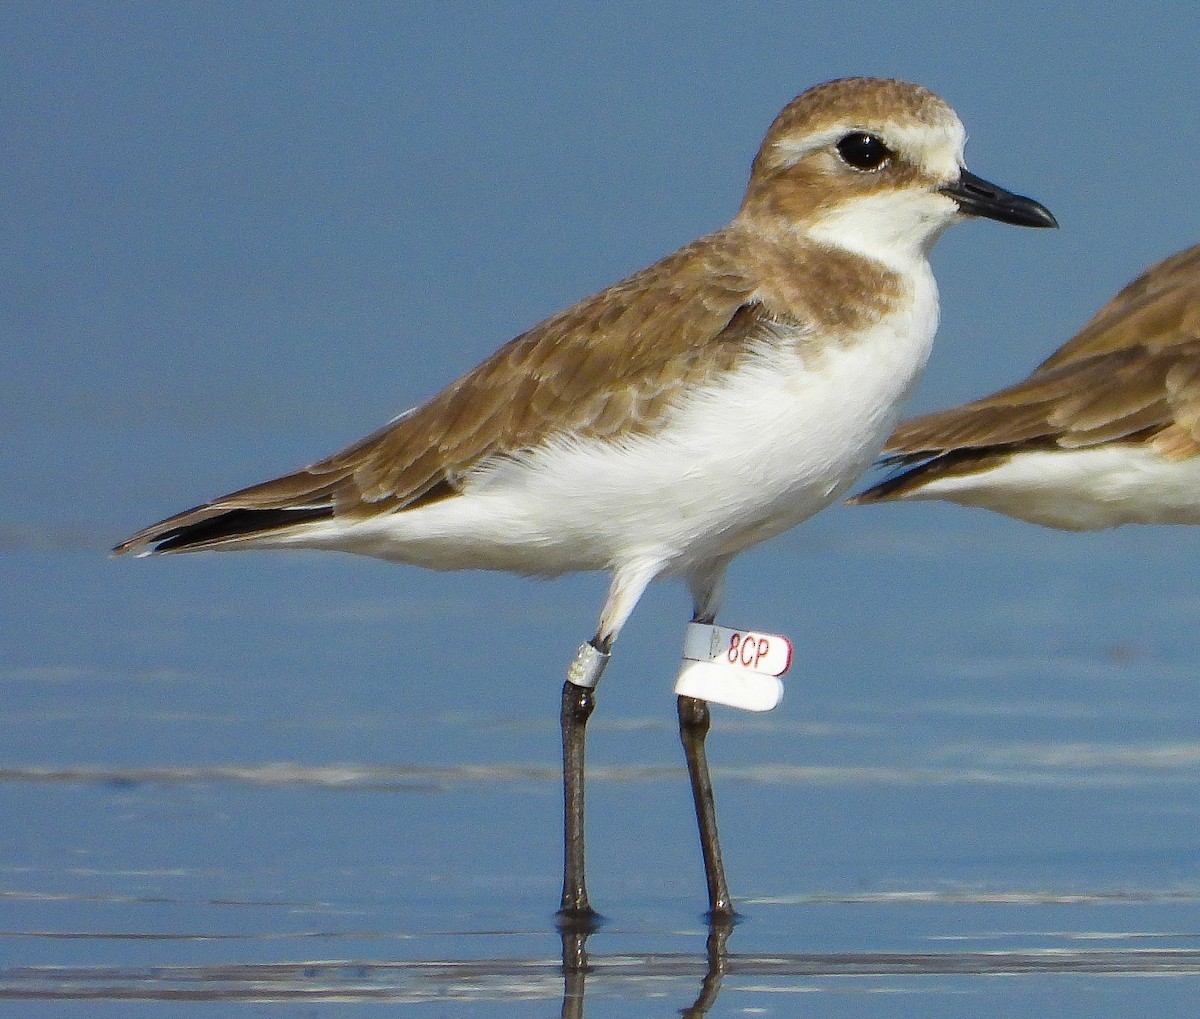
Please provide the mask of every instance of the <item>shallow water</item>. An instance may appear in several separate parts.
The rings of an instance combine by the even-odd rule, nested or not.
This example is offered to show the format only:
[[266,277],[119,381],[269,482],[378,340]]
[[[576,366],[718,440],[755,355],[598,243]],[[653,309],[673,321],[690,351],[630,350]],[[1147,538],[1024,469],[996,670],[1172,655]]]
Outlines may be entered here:
[[684,598],[671,586],[650,593],[605,677],[589,737],[589,888],[607,923],[587,941],[588,972],[565,981],[553,915],[561,878],[557,706],[560,670],[600,597],[597,577],[540,584],[506,578],[440,577],[341,558],[252,556],[113,564],[89,549],[15,549],[5,561],[6,655],[0,772],[0,992],[6,1015],[126,1015],[131,1000],[185,1015],[329,1014],[419,1003],[434,1015],[858,1015],[1190,1014],[1200,983],[1200,770],[1190,577],[1177,552],[1186,530],[1059,536],[947,510],[929,527],[839,510],[735,566],[727,619],[793,635],[799,648],[782,707],[762,717],[717,708],[710,748],[730,881],[742,915],[719,965],[706,952],[702,877],[670,693]]

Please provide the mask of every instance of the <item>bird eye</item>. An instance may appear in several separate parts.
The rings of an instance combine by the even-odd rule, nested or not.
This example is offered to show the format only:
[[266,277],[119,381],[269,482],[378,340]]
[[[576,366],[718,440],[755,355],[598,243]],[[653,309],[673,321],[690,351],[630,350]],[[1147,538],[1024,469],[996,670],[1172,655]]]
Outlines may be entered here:
[[853,132],[842,137],[838,142],[836,147],[842,159],[853,168],[864,171],[872,171],[878,169],[890,160],[893,153],[878,136],[864,132]]

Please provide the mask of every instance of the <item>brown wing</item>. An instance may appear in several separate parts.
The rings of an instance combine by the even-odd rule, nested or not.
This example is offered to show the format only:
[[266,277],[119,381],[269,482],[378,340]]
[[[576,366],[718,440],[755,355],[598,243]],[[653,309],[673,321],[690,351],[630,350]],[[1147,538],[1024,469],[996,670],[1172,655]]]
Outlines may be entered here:
[[1181,460],[1200,455],[1200,339],[1155,352],[1143,347],[1107,353],[1047,371],[1039,370],[1025,381],[971,404],[902,422],[884,447],[885,463],[909,468],[848,500],[858,505],[906,496],[937,478],[977,473],[1023,449],[1079,449],[1104,443],[1149,440],[1164,457]]
[[1076,361],[1141,345],[1158,350],[1180,343],[1188,343],[1200,336],[1200,244],[1176,254],[1153,266],[1126,286],[1101,308],[1077,334],[1039,366],[1038,371],[1051,370]]
[[451,495],[458,490],[465,475],[484,459],[533,447],[559,431],[603,439],[643,433],[658,423],[683,388],[731,367],[746,351],[748,339],[778,320],[751,299],[751,288],[719,234],[711,236],[555,316],[512,341],[426,403],[352,446],[293,474],[237,491],[143,529],[115,548],[117,554],[157,542],[161,551],[212,545],[330,515],[401,509]]
[[729,367],[743,349],[726,328],[750,292],[744,279],[724,266],[721,248],[697,244],[553,317],[509,343],[420,408],[375,435],[307,469],[312,475],[344,478],[348,483],[339,490],[338,511],[352,512],[357,503],[405,507],[440,485],[456,489],[464,475],[486,457],[532,448],[559,431],[590,438],[611,438],[645,432],[659,421],[682,387]]
[[1051,370],[1039,370],[1024,381],[961,407],[904,421],[895,431],[883,451],[891,458],[907,459],[941,454],[953,450],[992,448],[1042,442],[1067,449],[1126,439],[1171,427],[1193,398],[1192,376],[1200,361],[1200,341],[1194,340],[1167,350],[1151,351],[1144,346],[1103,354]]
[[1141,346],[1104,354],[1049,370],[1040,369],[1024,381],[973,403],[902,422],[883,451],[889,458],[901,462],[957,451],[990,449],[1040,443],[1068,449],[1149,436],[1182,428],[1190,434],[1200,415],[1200,338],[1161,351]]
[[970,404],[901,422],[885,446],[885,463],[909,468],[850,499],[853,504],[903,497],[936,478],[977,472],[1023,448],[1081,448],[1102,443],[1149,439],[1162,455],[1178,460],[1200,455],[1200,245],[1160,261],[1126,286],[1094,315],[1078,334],[1043,362],[1026,380]]
[[1094,315],[1079,333],[1048,358],[1025,381],[963,407],[901,423],[884,452],[906,459],[967,448],[995,447],[1042,440],[1066,448],[1117,440],[1144,433],[1166,432],[1155,444],[1177,456],[1190,456],[1194,368],[1200,336],[1200,244],[1161,261],[1127,285]]

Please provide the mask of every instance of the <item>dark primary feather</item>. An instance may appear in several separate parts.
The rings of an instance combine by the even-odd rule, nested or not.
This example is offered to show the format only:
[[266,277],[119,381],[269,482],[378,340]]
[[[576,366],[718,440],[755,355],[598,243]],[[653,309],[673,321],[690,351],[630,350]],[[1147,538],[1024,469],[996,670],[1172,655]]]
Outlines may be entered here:
[[217,516],[203,519],[196,523],[171,528],[159,534],[155,551],[166,552],[211,546],[238,537],[289,528],[298,524],[331,517],[334,511],[330,507],[312,509],[290,510],[255,510],[237,509],[224,512]]

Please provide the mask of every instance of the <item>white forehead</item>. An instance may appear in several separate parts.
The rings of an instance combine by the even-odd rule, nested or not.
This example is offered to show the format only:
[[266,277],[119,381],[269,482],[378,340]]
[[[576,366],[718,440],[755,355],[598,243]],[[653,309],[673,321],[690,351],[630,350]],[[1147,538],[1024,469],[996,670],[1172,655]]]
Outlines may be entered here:
[[773,148],[777,164],[785,167],[796,164],[809,156],[834,144],[849,133],[862,132],[877,136],[906,162],[918,167],[931,178],[939,180],[955,180],[964,164],[965,130],[956,114],[947,107],[937,111],[939,115],[920,120],[911,118],[878,120],[874,118],[855,119],[851,117],[800,135],[786,135],[774,141]]

